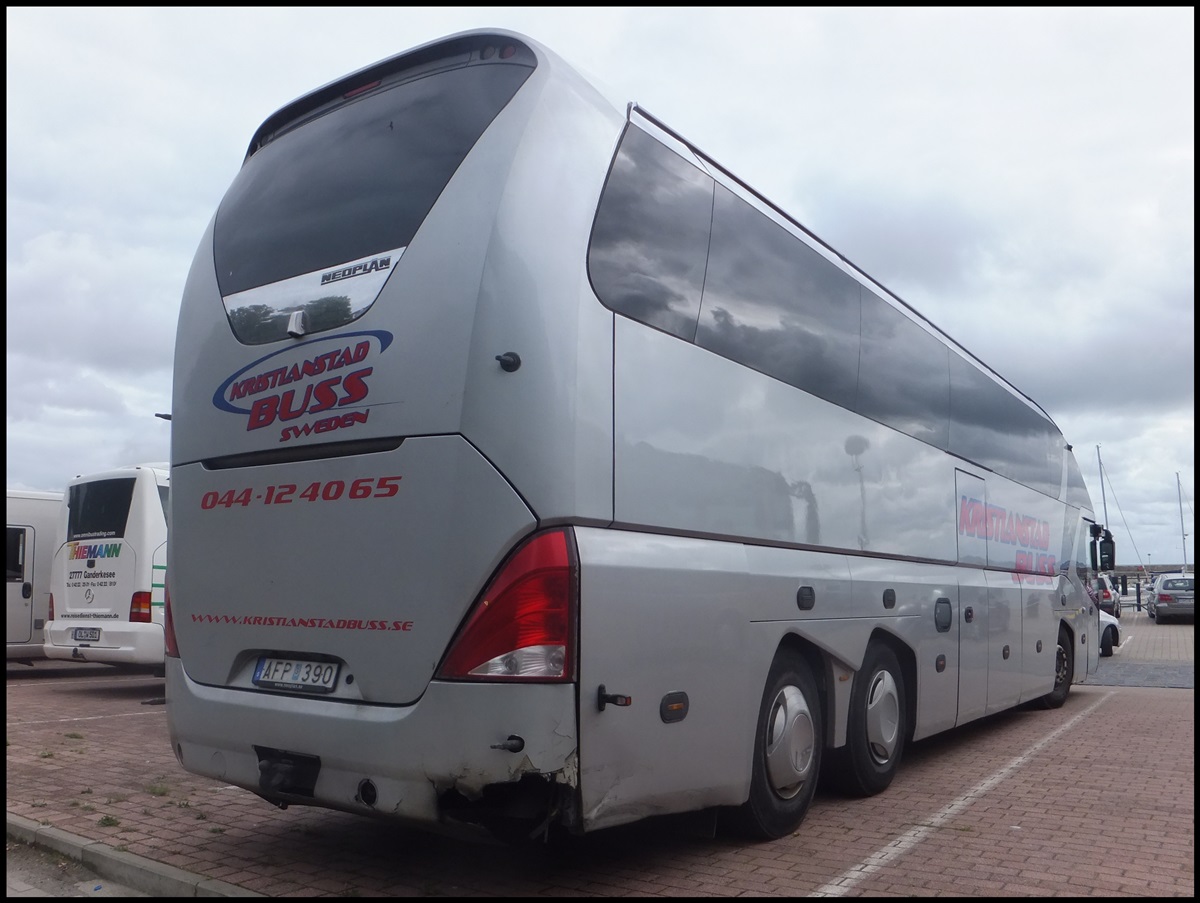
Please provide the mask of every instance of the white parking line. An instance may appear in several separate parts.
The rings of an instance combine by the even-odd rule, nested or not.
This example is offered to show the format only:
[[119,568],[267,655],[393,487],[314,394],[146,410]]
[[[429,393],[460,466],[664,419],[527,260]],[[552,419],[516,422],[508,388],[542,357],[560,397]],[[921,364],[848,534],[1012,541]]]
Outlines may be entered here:
[[104,715],[72,717],[68,718],[46,719],[34,721],[11,721],[7,723],[9,727],[25,725],[37,725],[80,722],[122,717],[135,717],[153,714],[164,714],[163,711],[148,710],[143,712],[116,713]]
[[932,817],[927,823],[911,829],[889,844],[867,857],[858,865],[845,871],[835,879],[812,892],[808,896],[841,896],[914,847],[934,831],[942,827],[976,800],[996,786],[1013,771],[1023,765],[1037,751],[1067,731],[1114,695],[1111,691],[1036,743],[996,772],[954,800]]

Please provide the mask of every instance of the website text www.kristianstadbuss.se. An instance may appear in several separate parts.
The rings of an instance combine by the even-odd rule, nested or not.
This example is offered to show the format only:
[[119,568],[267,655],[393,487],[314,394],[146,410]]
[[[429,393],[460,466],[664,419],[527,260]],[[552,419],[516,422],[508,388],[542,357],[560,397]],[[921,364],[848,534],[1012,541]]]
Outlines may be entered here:
[[305,618],[279,616],[192,614],[191,621],[199,623],[251,626],[283,627],[348,630],[411,631],[415,622],[404,620],[337,619],[319,617]]

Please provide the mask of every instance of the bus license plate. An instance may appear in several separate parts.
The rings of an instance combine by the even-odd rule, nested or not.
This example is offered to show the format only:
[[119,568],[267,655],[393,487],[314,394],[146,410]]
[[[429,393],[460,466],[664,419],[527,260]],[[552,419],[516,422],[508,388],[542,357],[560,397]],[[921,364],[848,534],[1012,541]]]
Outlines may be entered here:
[[328,693],[335,689],[340,666],[336,663],[267,657],[263,657],[258,660],[252,679],[255,685],[275,689],[284,689],[315,693]]
[[101,632],[100,628],[74,628],[72,635],[74,641],[93,642],[99,641]]

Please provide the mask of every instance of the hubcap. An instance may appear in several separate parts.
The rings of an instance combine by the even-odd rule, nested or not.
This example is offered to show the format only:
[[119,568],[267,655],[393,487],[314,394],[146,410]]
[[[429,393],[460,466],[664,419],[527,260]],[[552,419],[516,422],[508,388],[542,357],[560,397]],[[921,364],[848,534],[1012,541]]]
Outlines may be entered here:
[[1068,678],[1067,668],[1068,660],[1067,652],[1064,646],[1060,644],[1057,648],[1056,666],[1056,687],[1065,683]]
[[804,695],[797,687],[789,685],[781,689],[772,703],[766,747],[767,771],[773,791],[784,799],[793,799],[803,788],[806,780],[811,777],[814,758],[815,734],[812,715]]
[[890,672],[883,670],[874,675],[867,695],[866,726],[868,747],[872,757],[878,765],[883,765],[890,761],[895,752],[900,734],[899,716],[900,708],[897,685]]

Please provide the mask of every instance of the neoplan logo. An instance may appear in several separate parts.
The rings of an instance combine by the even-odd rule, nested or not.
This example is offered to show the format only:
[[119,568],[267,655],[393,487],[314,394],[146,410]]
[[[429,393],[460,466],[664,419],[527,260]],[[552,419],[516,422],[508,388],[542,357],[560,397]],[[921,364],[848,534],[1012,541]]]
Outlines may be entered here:
[[389,268],[391,260],[390,256],[384,256],[362,263],[336,270],[323,273],[320,280],[322,285]]

